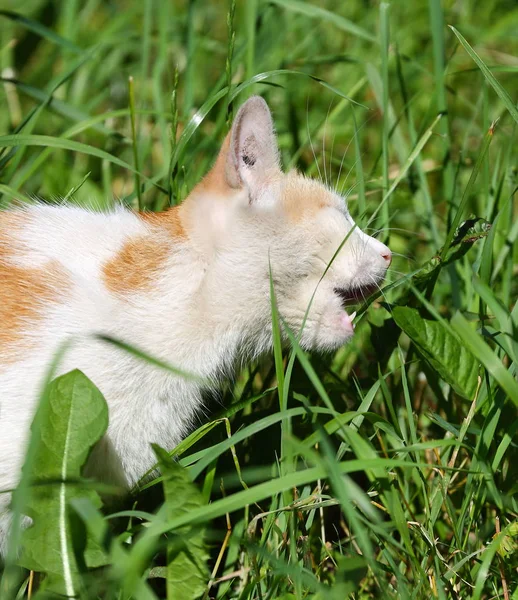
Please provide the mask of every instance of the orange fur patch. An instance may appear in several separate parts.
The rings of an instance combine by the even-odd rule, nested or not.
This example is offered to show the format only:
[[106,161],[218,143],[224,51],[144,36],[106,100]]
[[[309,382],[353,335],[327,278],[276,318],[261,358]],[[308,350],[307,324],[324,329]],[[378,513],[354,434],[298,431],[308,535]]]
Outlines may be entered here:
[[127,241],[119,252],[103,266],[103,279],[107,289],[116,294],[126,294],[151,288],[163,262],[167,256],[170,248],[167,243],[151,237],[143,236]]
[[178,240],[186,239],[187,235],[183,225],[182,214],[181,215],[182,210],[181,206],[176,206],[165,211],[158,213],[151,212],[147,213],[139,213],[139,217],[149,224],[160,228],[168,233],[172,237]]
[[16,231],[19,231],[22,226],[26,216],[24,212],[20,211],[0,211],[0,258],[3,256],[8,256],[12,254]]
[[59,263],[51,261],[42,269],[25,269],[0,261],[0,356],[3,361],[9,361],[17,358],[22,351],[28,347],[26,343],[19,343],[27,330],[31,330],[45,314],[45,305],[49,303],[56,303],[63,299],[70,288],[70,282],[65,272]]
[[323,208],[333,206],[333,200],[331,192],[319,182],[306,178],[294,172],[288,174],[284,179],[282,191],[282,202],[284,210],[288,217],[293,221],[298,221],[303,218],[313,215]]
[[199,192],[206,193],[210,193],[218,195],[229,195],[235,189],[229,184],[227,170],[228,166],[227,161],[230,143],[230,132],[226,137],[223,143],[215,163],[211,169],[199,183],[194,188],[193,193]]

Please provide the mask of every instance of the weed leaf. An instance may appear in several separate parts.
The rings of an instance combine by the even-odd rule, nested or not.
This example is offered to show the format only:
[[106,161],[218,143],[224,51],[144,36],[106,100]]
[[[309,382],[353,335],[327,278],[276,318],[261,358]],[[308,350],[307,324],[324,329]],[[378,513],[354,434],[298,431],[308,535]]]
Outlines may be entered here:
[[406,307],[398,306],[393,309],[393,316],[396,323],[412,340],[421,354],[430,365],[454,390],[458,394],[467,399],[473,399],[477,384],[478,362],[465,346],[458,339],[455,335],[447,330],[438,322],[422,318],[417,310]]
[[[194,526],[189,526],[179,529],[170,534],[167,547],[167,600],[195,600],[205,591],[208,580],[208,572],[207,565],[208,555],[205,547],[204,536],[205,529]],[[154,449],[158,459],[163,476],[163,483],[167,518],[172,519],[202,506],[204,502],[202,494],[191,480],[188,471],[173,460],[166,451],[154,445]]]
[[34,461],[25,467],[30,469],[31,480],[37,484],[32,487],[26,510],[34,524],[26,530],[22,538],[22,548],[21,565],[29,569],[46,574],[46,589],[69,596],[77,595],[79,587],[79,571],[86,564],[91,567],[103,564],[103,555],[99,547],[78,532],[79,523],[70,507],[70,500],[86,496],[97,508],[102,504],[96,491],[83,489],[78,483],[82,468],[93,446],[105,433],[108,423],[108,409],[103,396],[90,380],[79,370],[75,370],[52,381],[39,409],[39,427],[33,430],[38,446]]

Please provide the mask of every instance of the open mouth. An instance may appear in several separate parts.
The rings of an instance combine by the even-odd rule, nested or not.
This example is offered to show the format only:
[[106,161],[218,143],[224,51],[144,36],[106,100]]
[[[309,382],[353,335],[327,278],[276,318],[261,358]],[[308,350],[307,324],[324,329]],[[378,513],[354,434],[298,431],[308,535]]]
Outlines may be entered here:
[[354,305],[361,304],[369,298],[373,293],[379,289],[376,284],[369,284],[356,287],[346,288],[334,288],[334,292],[340,297],[344,308]]

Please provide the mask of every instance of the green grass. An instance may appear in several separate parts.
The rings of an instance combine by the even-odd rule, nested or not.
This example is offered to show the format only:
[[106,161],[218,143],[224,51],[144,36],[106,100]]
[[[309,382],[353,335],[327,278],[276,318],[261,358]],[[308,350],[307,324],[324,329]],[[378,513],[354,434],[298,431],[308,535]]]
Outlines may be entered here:
[[[361,598],[518,599],[518,383],[517,222],[518,96],[516,42],[518,11],[513,1],[346,2],[286,0],[236,2],[131,0],[110,3],[98,1],[2,0],[0,18],[0,63],[4,79],[0,92],[0,205],[37,196],[104,208],[118,201],[156,211],[182,200],[211,164],[238,105],[252,93],[263,94],[273,110],[284,164],[327,179],[345,194],[357,223],[389,244],[396,255],[383,294],[362,311],[354,340],[332,356],[306,356],[293,337],[284,352],[277,335],[273,357],[247,367],[224,393],[223,404],[173,452],[183,469],[157,448],[163,476],[145,483],[129,497],[101,507],[93,484],[80,481],[70,499],[68,566],[76,570],[64,577],[61,557],[48,553],[59,518],[47,510],[48,541],[33,533],[28,547],[52,576],[36,575],[31,596],[43,597],[66,582],[83,598],[291,600]],[[0,598],[25,598],[30,578],[16,563],[31,567],[31,559],[12,552],[2,570]],[[47,427],[45,407],[57,397],[53,387],[45,395],[36,429]],[[24,510],[30,475],[21,482],[14,508]],[[35,441],[29,450],[26,473],[38,466]],[[272,288],[272,316],[276,333],[281,325]],[[76,402],[72,394],[59,402]]]

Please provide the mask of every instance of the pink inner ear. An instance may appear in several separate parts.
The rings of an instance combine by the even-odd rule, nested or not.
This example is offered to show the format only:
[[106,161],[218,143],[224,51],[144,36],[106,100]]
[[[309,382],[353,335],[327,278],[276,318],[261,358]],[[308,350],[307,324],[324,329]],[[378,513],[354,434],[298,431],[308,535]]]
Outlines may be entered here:
[[233,190],[241,189],[245,183],[251,192],[260,186],[264,186],[264,182],[280,171],[278,164],[278,148],[271,117],[268,107],[261,97],[252,97],[241,107],[234,121],[231,131],[227,134],[215,163],[205,177],[195,188],[193,192],[209,192],[220,195],[228,195]]
[[[239,160],[238,165],[241,179],[246,181],[248,173],[254,167],[255,177],[261,178],[266,175],[265,171],[278,167],[278,150],[274,127],[269,108],[261,97],[252,97],[242,106],[236,117],[232,130],[232,149]],[[247,181],[249,185],[254,182]]]

